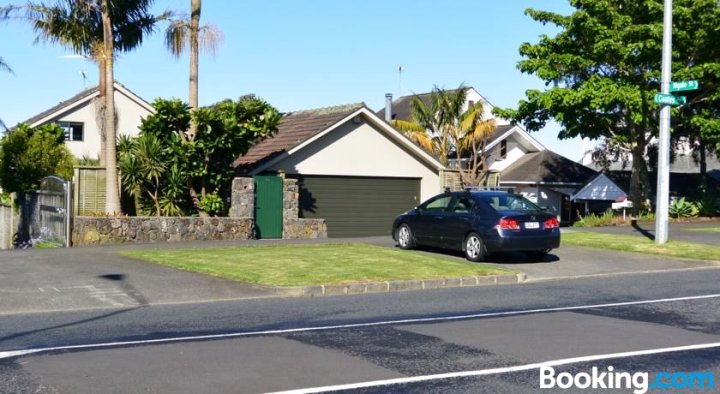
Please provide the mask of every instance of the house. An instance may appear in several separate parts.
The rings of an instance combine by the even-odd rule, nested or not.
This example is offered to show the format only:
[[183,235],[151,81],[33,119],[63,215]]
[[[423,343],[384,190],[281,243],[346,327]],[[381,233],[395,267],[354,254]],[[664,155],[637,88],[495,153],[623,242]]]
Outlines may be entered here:
[[[505,119],[494,117],[492,113],[494,106],[473,88],[468,88],[464,110],[478,102],[483,102],[485,119],[496,119],[496,131],[489,137],[485,150],[485,157],[491,186],[511,189],[557,215],[560,221],[566,223],[572,222],[574,213],[578,207],[573,207],[572,196],[584,187],[598,175],[597,171],[568,159],[549,150],[533,137],[519,125],[514,125]],[[414,96],[403,96],[392,102],[392,95],[386,95],[386,107],[376,112],[379,116],[383,116],[387,122],[394,120],[411,120],[410,102]],[[449,167],[456,168],[463,165],[463,158],[459,161],[450,159]],[[421,99],[429,103],[430,93],[416,95]],[[591,185],[589,190],[594,190],[601,185]],[[614,200],[607,200],[608,206]]]
[[239,176],[257,176],[265,174],[278,174],[299,180],[299,217],[304,218],[325,218],[329,237],[389,235],[394,217],[414,207],[424,200],[443,191],[440,180],[445,167],[376,115],[363,104],[349,105],[291,112],[284,115],[275,134],[255,143],[246,154],[236,159],[233,164]]
[[[673,144],[670,159],[670,179],[669,186],[671,196],[684,196],[696,194],[698,187],[702,182],[702,177],[700,171],[700,151],[685,139]],[[610,158],[609,163],[600,163],[593,158],[594,149],[587,149],[581,161],[585,165],[599,171],[605,171],[616,183],[629,188],[630,178],[632,167],[632,156],[626,152],[621,152]],[[706,168],[706,181],[708,185],[720,188],[720,155],[709,150],[705,154]],[[649,172],[651,181],[650,185],[654,192],[656,185],[654,181],[658,173],[650,167]],[[654,158],[646,156],[647,162],[652,162]],[[654,139],[651,143],[655,143]],[[649,153],[655,155],[657,153]]]
[[[95,99],[100,96],[98,86],[85,90],[47,110],[25,121],[31,128],[45,124],[56,123],[65,129],[65,142],[72,155],[78,158],[87,157],[92,159],[99,157],[101,143],[99,129],[96,122],[95,109]],[[118,135],[124,135],[137,136],[142,119],[153,113],[154,109],[150,104],[119,83],[115,82],[115,102],[117,117],[117,127]]]

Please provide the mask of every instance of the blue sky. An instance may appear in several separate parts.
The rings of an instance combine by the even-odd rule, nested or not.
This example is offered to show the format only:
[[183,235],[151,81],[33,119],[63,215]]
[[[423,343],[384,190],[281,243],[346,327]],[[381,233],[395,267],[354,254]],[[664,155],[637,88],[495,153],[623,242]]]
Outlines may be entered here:
[[[541,34],[554,34],[554,28],[536,23],[523,14],[526,7],[569,13],[571,9],[566,0],[512,0],[502,1],[444,0],[278,0],[225,2],[205,0],[203,4],[202,22],[215,24],[224,34],[224,40],[215,56],[202,55],[200,61],[200,105],[210,104],[225,98],[235,98],[248,93],[255,93],[283,111],[365,102],[370,108],[378,109],[384,105],[384,96],[388,91],[396,96],[430,91],[434,85],[453,89],[462,83],[474,87],[493,104],[500,107],[514,107],[527,89],[544,87],[536,77],[521,74],[516,68],[519,45],[524,42],[536,42]],[[30,26],[19,21],[7,21],[0,24],[0,56],[15,70],[15,75],[0,72],[0,117],[9,126],[24,120],[97,83],[97,66],[83,59],[62,57],[72,53],[58,45],[33,43],[35,36]],[[157,97],[187,99],[188,56],[175,60],[164,47],[162,31],[158,30],[137,51],[121,55],[116,64],[116,80],[150,102]],[[580,159],[582,143],[578,140],[557,141],[558,126],[550,126],[534,135],[543,145],[574,160]],[[188,10],[190,2],[156,0],[154,9]],[[401,82],[397,70],[398,64],[404,67]],[[0,0],[0,7],[14,3]],[[87,82],[82,79],[81,70],[87,74]]]

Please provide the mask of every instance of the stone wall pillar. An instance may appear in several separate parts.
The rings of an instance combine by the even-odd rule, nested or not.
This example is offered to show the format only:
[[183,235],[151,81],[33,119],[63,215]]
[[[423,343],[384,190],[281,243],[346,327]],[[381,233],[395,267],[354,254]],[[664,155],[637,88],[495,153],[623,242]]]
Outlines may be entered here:
[[283,184],[283,239],[312,239],[327,238],[327,229],[325,219],[309,219],[299,218],[299,186],[296,179],[284,179]]
[[283,221],[285,222],[299,219],[299,187],[296,179],[283,179]]
[[254,218],[255,198],[255,190],[253,178],[247,177],[237,177],[232,180],[231,197],[231,205],[229,213],[229,217],[236,218]]

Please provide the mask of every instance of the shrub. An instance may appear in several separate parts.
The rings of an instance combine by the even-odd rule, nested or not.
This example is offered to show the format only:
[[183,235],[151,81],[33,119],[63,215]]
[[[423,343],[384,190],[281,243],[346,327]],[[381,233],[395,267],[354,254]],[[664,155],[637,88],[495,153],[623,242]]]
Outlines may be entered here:
[[669,216],[673,218],[678,218],[697,217],[699,213],[699,210],[697,205],[689,201],[686,201],[684,197],[678,199],[674,199],[671,203],[669,207]]
[[219,195],[215,193],[211,193],[206,195],[200,199],[200,204],[199,202],[200,209],[212,216],[216,216],[224,212],[224,205],[222,199]]
[[583,217],[579,215],[580,219],[572,226],[577,227],[597,227],[613,225],[615,222],[615,217],[612,210],[606,210],[603,214],[599,215],[595,214],[590,214]]

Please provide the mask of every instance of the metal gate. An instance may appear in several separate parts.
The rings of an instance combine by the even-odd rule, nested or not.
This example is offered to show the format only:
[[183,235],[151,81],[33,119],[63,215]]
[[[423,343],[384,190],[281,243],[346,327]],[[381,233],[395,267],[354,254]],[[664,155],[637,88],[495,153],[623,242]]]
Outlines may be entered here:
[[38,190],[26,191],[21,197],[20,205],[21,213],[19,230],[16,246],[20,247],[39,246],[58,246],[71,247],[72,193],[72,186],[70,181],[66,181],[56,176],[50,176],[42,179]]

